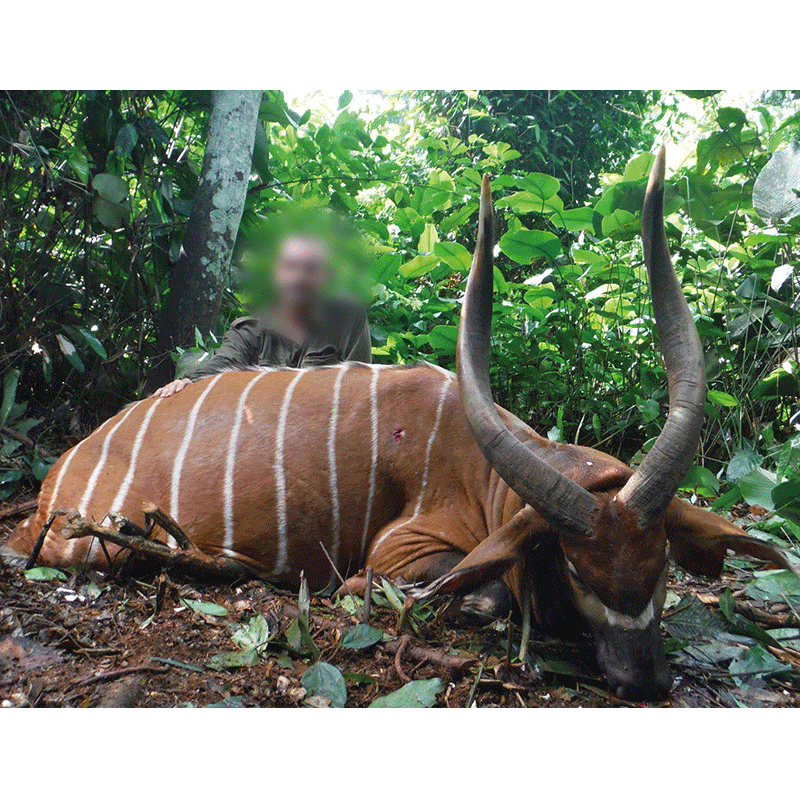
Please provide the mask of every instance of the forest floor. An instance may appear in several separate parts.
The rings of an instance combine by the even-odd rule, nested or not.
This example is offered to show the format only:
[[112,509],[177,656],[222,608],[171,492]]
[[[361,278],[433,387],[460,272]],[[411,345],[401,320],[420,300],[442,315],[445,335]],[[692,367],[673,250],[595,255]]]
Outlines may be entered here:
[[[403,614],[401,592],[377,580],[366,627],[361,599],[310,597],[307,614],[303,600],[254,580],[234,586],[204,585],[161,574],[145,579],[114,580],[89,571],[27,573],[0,566],[0,707],[239,707],[368,706],[380,697],[385,705],[455,707],[604,707],[637,705],[616,699],[605,690],[589,641],[567,642],[532,633],[527,663],[518,663],[519,624],[503,619],[481,628],[459,626],[455,601],[441,599]],[[663,627],[675,687],[668,700],[653,705],[669,707],[800,706],[800,634],[793,598],[773,585],[789,573],[754,571],[754,564],[733,559],[719,581],[701,583],[672,569]],[[0,544],[20,517],[1,516],[25,497],[0,507]]]

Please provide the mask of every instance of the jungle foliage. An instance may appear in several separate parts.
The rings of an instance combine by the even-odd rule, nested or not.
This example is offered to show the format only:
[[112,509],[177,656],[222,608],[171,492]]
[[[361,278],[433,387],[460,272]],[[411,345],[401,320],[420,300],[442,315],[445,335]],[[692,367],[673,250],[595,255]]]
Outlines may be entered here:
[[[648,448],[665,420],[667,381],[656,342],[639,241],[641,204],[656,131],[688,124],[679,99],[692,96],[703,112],[692,124],[702,133],[695,149],[667,181],[667,229],[675,262],[707,353],[709,396],[701,452],[685,486],[728,507],[742,499],[775,512],[766,524],[778,535],[800,537],[800,436],[798,432],[798,256],[800,216],[790,210],[798,185],[781,188],[788,212],[764,219],[754,207],[753,188],[770,160],[800,137],[800,117],[793,94],[765,95],[762,104],[744,108],[723,106],[717,92],[670,93],[424,92],[392,96],[389,109],[373,118],[350,110],[352,94],[343,92],[334,120],[289,108],[281,91],[263,93],[248,198],[234,261],[239,261],[277,212],[329,207],[351,220],[374,252],[371,317],[375,361],[404,362],[425,359],[453,368],[460,299],[471,259],[481,174],[490,174],[499,219],[492,377],[497,401],[553,439],[593,445],[633,462]],[[0,95],[0,267],[3,277],[0,364],[4,387],[0,424],[33,439],[34,447],[4,435],[0,498],[45,475],[48,464],[36,444],[69,433],[78,437],[140,393],[156,349],[158,323],[196,189],[208,116],[208,94],[193,92],[13,92]],[[242,308],[235,269],[216,331],[197,331],[194,351],[210,347]]]

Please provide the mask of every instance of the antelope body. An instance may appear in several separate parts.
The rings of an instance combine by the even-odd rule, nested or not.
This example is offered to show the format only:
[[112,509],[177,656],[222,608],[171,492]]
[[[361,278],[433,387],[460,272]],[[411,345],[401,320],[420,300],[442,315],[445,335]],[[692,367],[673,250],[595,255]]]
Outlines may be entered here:
[[[225,373],[194,383],[172,399],[145,399],[126,408],[61,457],[42,485],[37,511],[14,531],[5,552],[17,557],[27,554],[53,509],[68,508],[101,522],[118,514],[142,525],[142,503],[153,503],[170,514],[200,550],[235,562],[280,586],[297,587],[301,570],[318,589],[331,582],[333,573],[322,546],[342,574],[353,574],[367,565],[392,578],[428,584],[427,592],[468,592],[491,609],[497,595],[490,590],[501,577],[522,609],[529,603],[538,626],[564,636],[588,629],[594,634],[598,661],[612,688],[623,697],[645,698],[667,693],[670,684],[659,627],[666,589],[667,549],[684,569],[706,575],[719,575],[728,548],[789,566],[782,553],[715,515],[673,497],[697,446],[705,397],[702,353],[691,316],[669,261],[661,214],[664,161],[663,150],[656,162],[645,202],[643,234],[658,327],[670,383],[670,413],[662,435],[636,472],[610,455],[588,448],[550,442],[491,401],[488,376],[492,283],[491,203],[487,181],[483,185],[478,243],[467,289],[459,338],[459,377],[431,365],[404,367],[349,363],[312,370],[283,369]],[[106,571],[125,554],[94,539],[63,539],[57,517],[41,549],[40,562],[58,567],[81,563]]]

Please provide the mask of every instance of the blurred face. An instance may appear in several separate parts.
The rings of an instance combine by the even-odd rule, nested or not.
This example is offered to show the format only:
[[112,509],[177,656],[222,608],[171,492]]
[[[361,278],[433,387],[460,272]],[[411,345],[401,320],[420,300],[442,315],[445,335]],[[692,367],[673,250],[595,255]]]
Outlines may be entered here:
[[328,254],[326,247],[321,241],[308,237],[290,237],[283,243],[274,269],[273,278],[279,304],[295,308],[308,308],[320,294],[321,290],[328,278],[329,271]]

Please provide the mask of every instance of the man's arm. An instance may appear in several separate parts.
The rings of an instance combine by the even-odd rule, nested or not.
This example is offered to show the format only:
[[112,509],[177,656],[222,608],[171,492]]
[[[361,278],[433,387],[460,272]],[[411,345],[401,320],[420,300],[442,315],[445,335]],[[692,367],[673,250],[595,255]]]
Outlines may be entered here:
[[171,397],[190,383],[224,371],[245,370],[258,363],[258,339],[253,318],[242,318],[235,321],[224,337],[222,343],[214,355],[194,370],[182,378],[172,382],[154,392],[153,397]]
[[356,361],[366,363],[372,363],[372,351],[371,338],[368,320],[366,312],[362,310],[354,322],[350,338],[344,349],[342,356],[344,361]]

